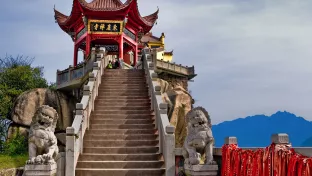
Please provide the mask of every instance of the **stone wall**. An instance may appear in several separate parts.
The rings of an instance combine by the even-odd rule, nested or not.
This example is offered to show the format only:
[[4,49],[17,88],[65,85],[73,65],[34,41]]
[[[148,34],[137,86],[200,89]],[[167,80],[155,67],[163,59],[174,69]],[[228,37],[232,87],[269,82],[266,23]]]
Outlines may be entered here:
[[168,83],[174,87],[181,86],[187,91],[188,91],[188,79],[186,77],[182,77],[173,75],[167,73],[163,73],[158,76],[159,78],[164,80],[168,82]]

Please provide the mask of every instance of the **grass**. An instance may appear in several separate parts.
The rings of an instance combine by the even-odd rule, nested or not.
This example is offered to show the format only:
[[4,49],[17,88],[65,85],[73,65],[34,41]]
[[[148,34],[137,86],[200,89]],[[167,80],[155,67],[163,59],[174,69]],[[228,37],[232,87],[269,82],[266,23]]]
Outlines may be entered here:
[[0,155],[0,169],[5,169],[14,168],[23,167],[26,163],[27,158],[28,160],[28,154],[27,154],[12,156],[1,154]]

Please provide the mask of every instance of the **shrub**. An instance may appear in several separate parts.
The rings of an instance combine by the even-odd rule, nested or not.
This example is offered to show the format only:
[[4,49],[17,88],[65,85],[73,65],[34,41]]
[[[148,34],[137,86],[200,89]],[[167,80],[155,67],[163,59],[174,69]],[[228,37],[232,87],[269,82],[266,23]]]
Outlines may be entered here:
[[19,133],[19,130],[17,130],[17,131],[13,136],[11,139],[7,140],[4,144],[4,153],[8,155],[14,156],[15,155],[20,155],[24,154],[28,152],[28,145],[27,141],[24,136]]

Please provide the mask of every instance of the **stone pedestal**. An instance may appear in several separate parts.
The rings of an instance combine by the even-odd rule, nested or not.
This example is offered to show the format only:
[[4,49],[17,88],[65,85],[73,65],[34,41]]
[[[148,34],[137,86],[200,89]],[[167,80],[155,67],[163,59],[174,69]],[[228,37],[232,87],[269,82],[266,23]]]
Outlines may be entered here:
[[206,165],[202,164],[198,165],[190,165],[186,164],[184,165],[185,173],[189,176],[217,176],[218,172],[218,165]]
[[55,164],[49,165],[32,164],[31,165],[29,164],[25,165],[24,176],[56,176],[57,166],[56,162]]

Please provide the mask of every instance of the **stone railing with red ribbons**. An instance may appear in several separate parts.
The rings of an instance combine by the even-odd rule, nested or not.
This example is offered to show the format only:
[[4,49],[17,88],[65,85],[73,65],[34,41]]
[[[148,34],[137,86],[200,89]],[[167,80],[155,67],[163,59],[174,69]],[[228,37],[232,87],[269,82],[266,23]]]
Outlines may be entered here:
[[271,138],[271,145],[265,148],[246,149],[238,147],[237,143],[237,139],[234,137],[229,137],[225,139],[225,143],[222,149],[222,153],[221,176],[312,176],[312,163],[311,152],[307,153],[310,156],[305,156],[299,153],[301,148],[291,148],[287,134],[274,134]]

